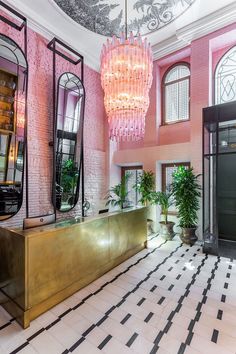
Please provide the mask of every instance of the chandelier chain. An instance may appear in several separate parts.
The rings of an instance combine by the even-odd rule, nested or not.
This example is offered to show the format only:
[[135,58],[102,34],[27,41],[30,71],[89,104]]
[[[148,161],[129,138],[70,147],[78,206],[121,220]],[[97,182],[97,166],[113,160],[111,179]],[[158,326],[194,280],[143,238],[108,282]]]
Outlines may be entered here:
[[125,0],[125,37],[127,41],[128,38],[128,5],[127,0]]

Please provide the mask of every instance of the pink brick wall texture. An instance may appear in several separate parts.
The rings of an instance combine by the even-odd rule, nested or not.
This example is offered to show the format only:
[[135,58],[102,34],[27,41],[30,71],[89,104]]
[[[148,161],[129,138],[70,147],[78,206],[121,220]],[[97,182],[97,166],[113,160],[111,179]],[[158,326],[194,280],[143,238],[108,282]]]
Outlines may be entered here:
[[[137,162],[143,163],[145,168],[156,170],[156,162],[167,158],[167,154],[162,154],[162,150],[168,148],[168,160],[176,148],[176,144],[180,144],[178,160],[186,159],[186,152],[181,153],[181,147],[190,142],[188,156],[197,172],[201,172],[201,152],[202,108],[211,104],[212,74],[219,59],[232,45],[236,43],[235,36],[229,40],[229,31],[236,31],[236,23],[199,39],[194,41],[191,45],[154,63],[153,82],[150,92],[150,106],[147,114],[145,138],[143,142],[135,143],[121,143],[114,160],[119,165]],[[46,47],[47,41],[39,35],[29,30],[28,44],[29,72],[29,97],[28,101],[29,119],[29,161],[31,178],[29,183],[30,193],[30,216],[46,213],[53,209],[51,202],[51,175],[52,153],[51,149],[48,145],[52,135],[52,54]],[[100,208],[108,183],[109,166],[107,153],[109,145],[107,138],[107,125],[103,102],[103,93],[101,87],[99,74],[85,66],[85,85],[87,97],[86,102],[85,121],[85,194],[92,206],[92,212]],[[161,113],[160,106],[161,102],[160,93],[162,76],[169,66],[182,60],[191,62],[191,100],[190,121],[170,126],[159,126]],[[57,60],[57,78],[64,71],[72,71],[80,75],[79,68],[70,65],[62,59]],[[3,226],[16,226],[21,224],[25,214],[25,203],[20,212],[13,218],[1,224]],[[3,26],[2,32],[10,36],[22,45],[22,35],[7,26]],[[80,207],[79,205],[70,213],[66,214],[66,218],[78,214]],[[64,218],[65,214],[58,216]],[[148,153],[151,147],[152,153]]]
[[[137,144],[121,144],[120,149],[116,151],[114,160],[118,165],[127,164],[143,164],[143,169],[151,169],[158,175],[160,172],[161,163],[165,162],[182,161],[190,161],[196,173],[202,173],[202,109],[212,104],[213,77],[216,64],[229,48],[236,44],[236,23],[199,39],[193,41],[190,46],[181,51],[174,53],[154,63],[154,81],[151,92],[151,100],[148,114],[146,120],[146,132],[144,142]],[[190,121],[166,126],[159,126],[160,122],[160,99],[161,81],[164,73],[170,65],[183,60],[190,62],[191,72],[190,97]],[[201,210],[199,213],[199,230],[201,230]],[[154,133],[157,137],[156,144],[152,144]],[[157,112],[155,119],[153,112]],[[156,118],[156,126],[153,125]],[[153,92],[157,88],[158,92]],[[188,56],[184,56],[187,52]],[[201,231],[199,235],[201,238]]]
[[[150,92],[150,105],[146,119],[146,129],[144,141],[138,143],[126,142],[121,143],[118,150],[118,156],[120,151],[120,157],[124,155],[121,151],[125,152],[125,163],[129,164],[129,153],[130,155],[130,163],[133,163],[133,153],[131,159],[131,150],[136,149],[136,156],[140,156],[139,152],[145,148],[162,146],[167,145],[171,147],[170,145],[181,144],[191,142],[191,160],[197,171],[201,172],[201,163],[202,115],[202,109],[212,104],[212,93],[213,87],[212,83],[214,71],[217,63],[224,53],[236,43],[235,35],[236,31],[236,24],[233,24],[194,41],[190,45],[185,48],[154,62],[153,83]],[[163,76],[170,66],[181,61],[190,63],[191,72],[190,93],[190,120],[186,122],[162,126],[161,121],[163,113],[161,109],[161,84]],[[155,169],[156,161],[152,161],[152,156],[147,154],[145,161],[137,160],[145,165],[151,166]],[[118,158],[120,164],[122,164],[122,159]]]
[[[52,160],[53,154],[52,148],[47,144],[52,140],[53,124],[53,110],[52,87],[53,80],[52,65],[52,52],[47,49],[47,40],[30,29],[28,31],[28,58],[29,66],[28,109],[29,170],[29,216],[36,216],[49,213],[53,208],[51,201]],[[107,136],[103,100],[103,93],[100,82],[100,75],[96,72],[85,65],[84,72],[84,82],[86,93],[86,101],[84,123],[85,161],[85,196],[91,203],[91,208],[90,212],[95,212],[98,210],[106,192],[108,180],[106,172],[107,161],[106,144],[105,137]],[[80,65],[75,66],[65,61],[64,59],[57,56],[57,79],[63,72],[70,71],[80,76]],[[23,205],[19,213],[7,221],[1,222],[0,226],[9,227],[21,226],[25,213],[25,196]],[[1,25],[1,32],[7,35],[13,39],[22,47],[23,41],[23,34],[5,25]],[[65,213],[58,213],[58,218],[66,218],[77,215],[81,212],[79,203],[71,212]]]

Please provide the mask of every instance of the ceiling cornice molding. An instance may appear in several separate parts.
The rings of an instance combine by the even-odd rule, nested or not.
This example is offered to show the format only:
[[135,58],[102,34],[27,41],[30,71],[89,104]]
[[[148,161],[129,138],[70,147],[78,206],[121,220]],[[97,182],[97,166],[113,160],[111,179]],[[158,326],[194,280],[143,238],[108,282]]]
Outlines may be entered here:
[[154,60],[157,60],[186,47],[188,45],[193,41],[220,29],[224,27],[232,24],[236,22],[236,2],[231,4],[206,16],[201,19],[196,21],[191,24],[184,27],[176,31],[176,35],[169,38],[152,47],[153,48]]
[[157,44],[152,47],[153,51],[154,61],[162,58],[165,56],[184,48],[188,45],[194,40],[200,38],[231,24],[236,22],[236,2],[233,3],[218,10],[209,15],[186,26],[176,31],[176,35],[171,37],[164,41]]
[[155,45],[152,47],[154,60],[162,59],[164,57],[168,55],[186,47],[186,42],[181,39],[178,39],[175,34],[174,36],[170,37],[167,39],[161,42],[157,45]]
[[[189,25],[177,30],[174,35],[151,47],[153,48],[154,60],[160,59],[168,55],[184,48],[192,42],[192,41],[202,37],[233,23],[236,22],[236,1],[196,21]],[[81,46],[75,46],[69,35],[64,32],[63,29],[50,24],[28,6],[24,5],[23,0],[4,0],[8,5],[17,10],[27,17],[29,26],[30,28],[50,41],[55,36],[67,44],[72,48],[80,52],[84,56],[85,64],[98,72],[100,71],[99,61],[96,55],[87,52],[86,49],[81,49]],[[54,3],[54,6],[59,13],[63,12]],[[84,35],[85,37],[88,30],[84,29]],[[78,25],[71,20],[70,22],[76,26]],[[48,0],[52,4],[52,0]],[[68,15],[64,15],[64,17]]]
[[178,39],[181,39],[188,43],[194,40],[202,37],[220,29],[233,23],[236,22],[236,1],[226,6],[196,21],[191,24],[184,27],[178,30],[176,34]]
[[[41,16],[37,16],[28,6],[24,6],[21,1],[20,11],[27,19],[29,28],[30,28],[34,31],[50,41],[52,38],[56,37],[75,50],[80,52],[80,54],[84,56],[84,63],[91,68],[98,72],[99,72],[100,68],[97,59],[86,52],[79,47],[75,47],[71,42],[69,37],[65,35],[66,34],[59,29],[45,22]],[[17,1],[7,0],[5,2],[15,10],[19,11],[19,7],[17,5]]]

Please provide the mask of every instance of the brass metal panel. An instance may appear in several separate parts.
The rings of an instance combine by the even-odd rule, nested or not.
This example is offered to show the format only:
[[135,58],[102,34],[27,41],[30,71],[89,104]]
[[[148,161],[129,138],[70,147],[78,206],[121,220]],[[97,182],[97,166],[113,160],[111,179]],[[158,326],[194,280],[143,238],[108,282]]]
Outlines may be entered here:
[[59,230],[52,233],[48,232],[40,234],[36,237],[29,239],[29,272],[28,276],[29,282],[29,308],[39,303],[74,283],[79,279],[81,280],[87,277],[91,274],[99,273],[99,267],[109,261],[109,244],[108,219],[106,218],[83,225],[83,223],[77,225],[77,227],[70,227],[65,230]]
[[[128,249],[133,249],[139,245],[144,245],[144,243],[146,248],[147,234],[147,215],[146,217],[147,212],[146,208],[142,208],[134,211],[130,213],[130,217],[129,226],[132,230],[132,232],[130,232],[129,237]],[[128,224],[128,219],[127,222]]]
[[98,272],[91,273],[88,277],[81,279],[74,283],[70,286],[55,294],[39,304],[35,305],[26,312],[24,314],[18,321],[25,329],[29,326],[30,320],[34,319],[51,308],[65,299],[93,281],[108,271],[126,260],[135,254],[143,249],[143,244],[134,249],[130,250],[120,257],[115,259],[111,262],[99,268]]
[[110,260],[112,260],[116,258],[121,256],[123,254],[128,250],[129,238],[129,234],[130,230],[129,225],[126,221],[125,214],[119,214],[108,218],[110,219],[109,220],[109,224],[110,246]]
[[37,318],[40,315],[48,310],[68,297],[89,284],[93,281],[97,279],[104,274],[126,260],[140,251],[144,248],[142,244],[134,249],[130,250],[120,257],[115,259],[111,262],[98,268],[97,272],[90,273],[87,277],[80,279],[76,282],[72,284],[68,287],[57,293],[39,304],[36,305],[29,309],[29,314],[30,320]]
[[144,248],[147,236],[146,217],[146,208],[142,208],[113,214],[108,214],[102,217],[87,219],[83,222],[73,221],[56,224],[25,231],[0,229],[0,265],[3,270],[2,284],[7,291],[7,297],[3,304],[4,308],[17,318],[18,322],[25,328],[29,325],[30,321],[102,275]]
[[129,250],[134,248],[140,245],[144,245],[147,238],[146,208],[142,208],[125,213],[121,213],[117,215],[111,216],[109,218],[110,244],[110,258],[113,259],[122,255]]
[[29,325],[31,320],[29,311],[25,310],[24,310],[17,305],[11,298],[9,298],[1,292],[0,295],[0,303],[3,308],[14,318],[15,318],[20,325],[24,328],[27,328]]
[[22,309],[26,309],[25,290],[26,285],[25,258],[25,246],[24,237],[8,229],[0,228],[0,287],[1,291],[19,305]]

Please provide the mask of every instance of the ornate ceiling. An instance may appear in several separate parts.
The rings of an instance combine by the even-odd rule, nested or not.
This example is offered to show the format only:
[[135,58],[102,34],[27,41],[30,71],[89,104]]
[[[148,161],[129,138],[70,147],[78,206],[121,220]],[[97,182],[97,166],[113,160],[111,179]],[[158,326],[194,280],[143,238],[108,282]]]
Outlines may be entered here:
[[[125,0],[54,0],[57,5],[70,17],[79,24],[93,32],[107,36],[112,36],[114,33],[117,37],[124,30],[125,16]],[[169,24],[186,11],[196,0],[127,0],[128,30],[133,31],[135,35],[140,32],[143,35],[153,32]]]
[[[109,35],[113,32],[118,36],[124,25],[124,16],[125,0],[11,0],[4,0],[6,4],[14,8],[28,18],[28,26],[49,40],[55,36],[82,54],[87,65],[99,71],[101,49],[104,43],[104,36],[97,34]],[[139,28],[141,33],[147,35],[148,41],[151,43],[155,60],[162,58],[187,46],[194,40],[236,22],[236,0],[127,0],[128,6],[128,18],[131,26],[136,26],[135,33]],[[229,40],[234,39],[236,35],[231,35]],[[178,60],[182,59],[181,55],[182,51],[178,56]]]

